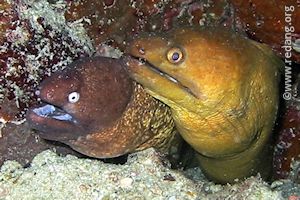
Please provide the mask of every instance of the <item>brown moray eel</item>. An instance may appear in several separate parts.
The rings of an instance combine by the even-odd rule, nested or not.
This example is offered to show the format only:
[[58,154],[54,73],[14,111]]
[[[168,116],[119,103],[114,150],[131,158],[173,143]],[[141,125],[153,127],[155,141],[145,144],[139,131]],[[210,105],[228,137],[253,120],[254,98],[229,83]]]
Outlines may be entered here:
[[53,75],[42,82],[40,86],[39,95],[43,103],[30,109],[27,114],[27,119],[32,128],[37,129],[42,138],[63,142],[67,144],[76,150],[86,155],[99,158],[115,157],[126,153],[144,149],[150,147],[156,147],[165,153],[170,146],[175,134],[174,124],[170,110],[166,105],[155,99],[145,92],[143,88],[130,79],[120,60],[101,57],[94,57],[92,58],[86,58],[76,61],[62,71],[54,73]]
[[141,35],[129,44],[124,60],[131,75],[138,83],[142,84],[150,94],[170,106],[177,129],[183,137],[198,153],[197,158],[204,172],[210,179],[221,183],[232,182],[237,178],[241,179],[260,172],[263,178],[268,176],[272,157],[268,144],[276,116],[278,104],[278,91],[279,69],[282,64],[281,60],[276,57],[268,47],[245,38],[225,29],[208,28],[204,29],[190,28],[174,29],[169,33]]

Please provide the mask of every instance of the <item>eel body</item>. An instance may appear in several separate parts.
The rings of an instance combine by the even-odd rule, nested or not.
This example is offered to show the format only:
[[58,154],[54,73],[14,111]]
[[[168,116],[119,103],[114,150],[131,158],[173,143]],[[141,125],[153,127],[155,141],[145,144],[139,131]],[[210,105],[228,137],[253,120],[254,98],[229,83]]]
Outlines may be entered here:
[[144,86],[148,93],[170,106],[177,129],[184,139],[198,152],[197,157],[199,163],[207,177],[217,182],[225,183],[260,173],[262,177],[267,177],[270,171],[272,155],[269,143],[276,116],[279,98],[278,92],[279,70],[282,64],[281,60],[275,56],[267,46],[255,42],[226,29],[218,28],[199,28],[189,27],[187,28],[178,28],[166,33],[146,34],[139,36],[129,44],[123,59],[132,78]]
[[57,72],[43,81],[38,91],[42,103],[28,110],[27,119],[32,128],[37,130],[41,137],[45,139],[59,141],[88,156],[99,158],[109,158],[144,149],[150,147],[155,147],[163,152],[167,152],[175,136],[174,122],[171,116],[170,109],[164,104],[155,99],[145,92],[141,86],[130,79],[120,60],[116,59],[101,57],[94,57],[90,58],[84,58],[76,61],[62,71]]

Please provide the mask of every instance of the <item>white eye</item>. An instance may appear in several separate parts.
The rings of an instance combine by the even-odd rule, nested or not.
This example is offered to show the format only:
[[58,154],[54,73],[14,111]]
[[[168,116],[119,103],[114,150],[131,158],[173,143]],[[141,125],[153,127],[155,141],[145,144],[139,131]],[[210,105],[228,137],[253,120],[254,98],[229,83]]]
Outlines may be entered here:
[[69,94],[68,97],[68,101],[71,103],[75,103],[79,100],[80,96],[81,95],[77,92],[73,92]]

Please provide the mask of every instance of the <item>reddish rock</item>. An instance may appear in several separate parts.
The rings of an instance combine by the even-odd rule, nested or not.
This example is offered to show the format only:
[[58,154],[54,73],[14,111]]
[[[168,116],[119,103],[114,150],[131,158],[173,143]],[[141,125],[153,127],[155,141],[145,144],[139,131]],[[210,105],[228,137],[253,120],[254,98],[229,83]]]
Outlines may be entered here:
[[[294,85],[293,90],[293,97],[291,101],[286,102],[287,105],[280,123],[278,138],[276,143],[274,155],[274,179],[290,178],[291,166],[293,161],[300,161],[300,78]],[[300,180],[300,173],[297,177],[293,177]]]
[[[55,15],[43,16],[42,10],[39,16],[36,12],[34,17],[30,18],[25,14],[34,15],[30,13],[31,7],[18,1],[14,1],[10,4],[5,1],[0,3],[0,67],[0,118],[10,119],[16,117],[22,117],[27,107],[31,105],[37,100],[35,93],[40,82],[44,77],[49,76],[52,72],[62,68],[68,64],[73,60],[81,56],[88,56],[89,52],[82,46],[86,44],[81,44],[71,36],[67,29],[58,30],[49,18],[55,18]],[[59,15],[59,10],[56,14]]]
[[287,108],[287,112],[284,116],[283,127],[279,134],[278,142],[275,148],[275,154],[274,161],[275,171],[274,175],[276,179],[281,178],[288,178],[290,171],[290,165],[293,160],[300,160],[300,110],[295,107],[291,106]]
[[81,157],[84,156],[72,150],[72,149],[67,146],[59,143],[51,142],[42,139],[31,130],[27,124],[28,123],[23,123],[19,125],[12,123],[7,123],[4,128],[0,129],[0,167],[4,161],[11,160],[17,160],[20,164],[25,165],[29,163],[33,158],[37,154],[47,149],[54,149],[58,153],[62,155],[71,154]]
[[[231,0],[236,13],[236,17],[242,22],[244,28],[251,37],[256,40],[269,45],[282,57],[284,57],[285,49],[281,47],[285,45],[285,43],[290,38],[285,38],[285,26],[293,27],[294,31],[287,37],[291,37],[291,38],[294,43],[296,39],[300,39],[300,2],[295,0],[277,0],[276,2],[272,1],[250,0]],[[300,64],[300,53],[292,49],[292,59]]]

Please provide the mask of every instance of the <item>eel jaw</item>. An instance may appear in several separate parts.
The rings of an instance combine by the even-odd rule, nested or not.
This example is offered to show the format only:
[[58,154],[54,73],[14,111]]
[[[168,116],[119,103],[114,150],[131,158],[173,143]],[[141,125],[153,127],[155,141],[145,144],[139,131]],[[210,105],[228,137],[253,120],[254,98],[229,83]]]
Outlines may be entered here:
[[56,120],[63,121],[76,122],[72,116],[73,115],[71,115],[62,109],[51,104],[44,104],[40,107],[37,107],[32,109],[32,112],[38,116],[45,118],[48,118]]
[[26,118],[32,128],[38,131],[42,138],[50,140],[61,141],[61,142],[66,141],[70,139],[78,139],[78,134],[77,132],[81,130],[80,125],[76,119],[70,114],[64,110],[54,105],[47,103],[42,103],[42,104],[28,110]]
[[130,63],[132,63],[132,61],[136,62],[138,65],[147,67],[147,68],[161,77],[176,85],[179,88],[183,90],[190,95],[197,99],[198,99],[198,96],[192,92],[192,90],[183,84],[178,80],[166,72],[165,72],[154,65],[144,58],[143,58],[128,54],[125,54],[124,57],[126,63],[126,67],[127,65],[130,69]]

